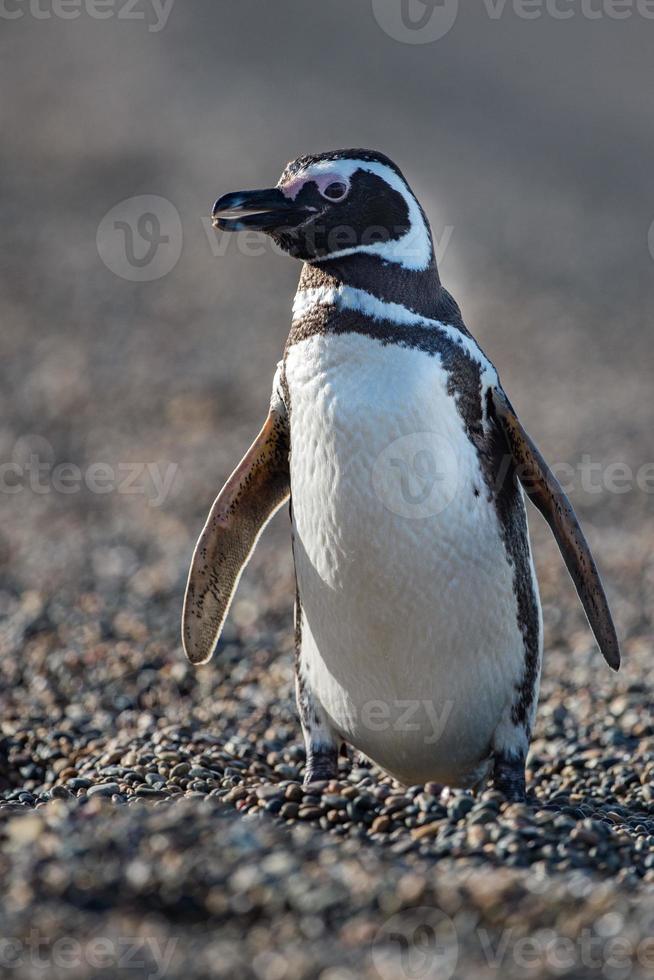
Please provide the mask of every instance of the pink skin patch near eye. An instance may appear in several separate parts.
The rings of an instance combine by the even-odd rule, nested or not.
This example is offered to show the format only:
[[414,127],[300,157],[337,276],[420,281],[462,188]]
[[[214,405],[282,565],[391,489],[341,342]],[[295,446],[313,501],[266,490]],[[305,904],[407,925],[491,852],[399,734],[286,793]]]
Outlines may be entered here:
[[318,175],[304,174],[291,179],[280,185],[279,188],[287,199],[295,200],[298,195],[306,183],[312,182],[316,184],[321,194],[322,194],[326,187],[336,182],[345,186],[346,190],[342,197],[345,197],[349,188],[349,179],[336,172],[330,173],[322,173]]

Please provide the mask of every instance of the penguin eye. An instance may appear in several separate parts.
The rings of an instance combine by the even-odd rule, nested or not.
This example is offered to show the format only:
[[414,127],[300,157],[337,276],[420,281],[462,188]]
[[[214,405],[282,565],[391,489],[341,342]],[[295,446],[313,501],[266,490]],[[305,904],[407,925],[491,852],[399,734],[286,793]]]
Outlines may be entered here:
[[331,182],[319,191],[323,197],[331,201],[339,201],[344,199],[348,192],[348,185],[343,181],[337,181],[339,180]]

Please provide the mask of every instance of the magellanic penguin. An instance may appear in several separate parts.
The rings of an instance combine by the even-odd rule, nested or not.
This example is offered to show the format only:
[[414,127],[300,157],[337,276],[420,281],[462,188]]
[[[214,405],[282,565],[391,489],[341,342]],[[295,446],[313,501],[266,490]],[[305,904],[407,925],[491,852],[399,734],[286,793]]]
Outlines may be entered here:
[[525,762],[536,709],[542,660],[542,619],[521,483],[551,527],[605,660],[616,670],[621,662],[617,637],[597,568],[567,497],[516,416],[492,365],[468,331],[456,303],[440,283],[427,216],[397,166],[382,153],[353,149],[300,157],[287,166],[275,188],[226,194],[215,203],[212,220],[218,230],[265,230],[286,253],[303,261],[288,340],[274,380],[270,410],[262,430],[215,500],[193,556],[183,613],[183,644],[191,662],[202,665],[212,656],[241,573],[266,522],[290,496],[296,584],[296,691],[306,750],[305,782],[336,777],[339,748],[348,742],[404,784],[436,783],[475,788],[491,775],[495,786],[513,800],[525,797]]

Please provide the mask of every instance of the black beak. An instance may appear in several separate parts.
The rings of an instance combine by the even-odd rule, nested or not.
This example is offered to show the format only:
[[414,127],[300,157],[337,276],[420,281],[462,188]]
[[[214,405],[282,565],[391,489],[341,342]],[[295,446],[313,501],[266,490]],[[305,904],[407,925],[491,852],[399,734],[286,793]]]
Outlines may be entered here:
[[299,225],[318,209],[298,206],[295,201],[286,197],[278,187],[268,189],[243,191],[226,194],[216,201],[212,214],[212,223],[214,228],[227,231],[255,230],[270,231],[279,228],[289,228]]

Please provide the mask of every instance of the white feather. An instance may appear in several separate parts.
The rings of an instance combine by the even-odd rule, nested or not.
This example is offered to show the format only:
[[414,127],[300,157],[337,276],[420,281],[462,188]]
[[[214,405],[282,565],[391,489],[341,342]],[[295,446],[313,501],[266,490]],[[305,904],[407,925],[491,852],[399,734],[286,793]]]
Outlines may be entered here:
[[[437,779],[459,785],[474,783],[484,769],[495,731],[505,716],[524,667],[524,645],[518,623],[512,569],[508,562],[495,509],[488,500],[476,451],[467,437],[440,359],[417,350],[381,344],[365,334],[313,336],[291,347],[285,363],[291,410],[291,472],[295,560],[303,611],[302,662],[307,679],[333,730],[407,784]],[[434,483],[427,507],[412,512],[392,482],[410,462],[415,447],[432,454],[448,478]],[[369,312],[373,298],[345,287],[334,300]],[[383,304],[384,317],[403,318],[402,306]],[[318,298],[315,293],[299,297],[297,315]],[[403,447],[409,445],[409,456],[402,461]],[[452,494],[452,464],[457,482]],[[388,490],[379,473],[391,479]]]

